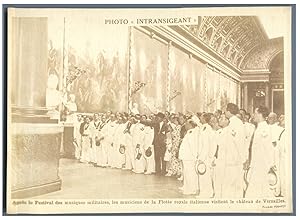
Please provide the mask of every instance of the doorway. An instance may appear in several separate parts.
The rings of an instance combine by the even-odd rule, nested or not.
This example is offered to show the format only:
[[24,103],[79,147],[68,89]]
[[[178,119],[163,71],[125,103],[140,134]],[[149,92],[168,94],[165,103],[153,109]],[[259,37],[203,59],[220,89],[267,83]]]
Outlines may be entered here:
[[284,90],[282,89],[273,89],[272,92],[272,111],[276,113],[278,116],[282,114],[284,114]]

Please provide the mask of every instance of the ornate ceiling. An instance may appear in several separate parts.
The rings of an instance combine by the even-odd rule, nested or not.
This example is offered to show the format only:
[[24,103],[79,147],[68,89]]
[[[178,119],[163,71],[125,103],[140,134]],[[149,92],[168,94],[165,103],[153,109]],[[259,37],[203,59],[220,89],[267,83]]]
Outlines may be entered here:
[[258,45],[245,57],[240,65],[240,68],[244,70],[257,70],[270,69],[270,64],[272,60],[275,56],[283,51],[283,37],[279,38],[272,39]]
[[266,34],[264,29],[260,23],[257,17],[251,16],[198,16],[198,25],[186,26],[185,28],[207,46],[214,51],[221,57],[226,60],[239,69],[244,69],[240,65],[243,61],[245,57],[249,57],[248,55],[253,49],[258,47],[259,45],[266,44],[269,39]]

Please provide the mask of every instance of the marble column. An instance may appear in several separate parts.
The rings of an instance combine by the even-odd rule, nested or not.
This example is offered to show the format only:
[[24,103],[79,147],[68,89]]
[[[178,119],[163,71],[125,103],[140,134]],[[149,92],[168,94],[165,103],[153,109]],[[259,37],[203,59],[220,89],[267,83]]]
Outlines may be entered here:
[[248,83],[244,83],[243,86],[243,107],[248,113]]
[[14,17],[11,21],[11,35],[10,50],[11,54],[10,56],[11,60],[9,68],[11,68],[10,88],[12,113],[12,118],[13,122],[30,122],[39,119],[41,122],[50,118],[46,115],[47,110],[45,107],[46,98],[47,74],[47,61],[48,54],[47,43],[48,35],[47,18],[19,17]]
[[51,119],[47,114],[48,110],[46,107],[46,91],[48,75],[47,71],[48,59],[48,20],[44,17],[13,17],[9,19],[9,37],[8,52],[9,56],[8,73],[8,104],[11,111],[8,123],[8,170],[9,188],[11,192],[10,196],[13,198],[23,198],[30,197],[58,190],[61,188],[61,181],[58,174],[59,160],[59,150],[61,135],[63,131],[63,126],[58,124],[58,120]]

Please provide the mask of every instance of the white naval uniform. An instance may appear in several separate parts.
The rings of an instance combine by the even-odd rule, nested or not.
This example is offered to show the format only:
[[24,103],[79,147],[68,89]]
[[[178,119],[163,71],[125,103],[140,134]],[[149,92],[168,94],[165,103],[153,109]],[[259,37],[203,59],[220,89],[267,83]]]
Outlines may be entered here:
[[115,142],[115,133],[118,126],[118,125],[115,120],[112,123],[112,121],[108,123],[108,132],[106,137],[108,145],[108,166],[113,167],[113,166],[116,156],[115,146],[113,145],[117,144]]
[[195,167],[197,158],[198,142],[198,137],[199,133],[197,129],[193,128],[195,129],[192,129],[188,130],[182,141],[179,151],[179,159],[182,160],[183,166],[183,194],[188,195],[193,195],[197,193],[199,189],[198,176]]
[[90,161],[94,163],[97,163],[97,149],[98,147],[96,146],[95,139],[99,134],[100,121],[96,122],[92,121],[94,122],[90,122],[91,126],[92,138],[92,146],[90,150]]
[[212,178],[212,164],[217,147],[217,145],[215,137],[215,132],[210,125],[206,124],[203,124],[202,130],[201,130],[198,142],[198,160],[199,160],[205,163],[206,167],[206,173],[203,175],[199,175],[199,197],[202,198],[210,198],[214,196],[214,192]]
[[268,173],[270,169],[274,164],[274,160],[272,152],[273,150],[271,133],[270,128],[266,121],[258,123],[257,128],[255,131],[253,140],[252,149],[252,156],[248,178],[249,183],[248,188],[246,192],[246,198],[264,198],[273,196],[269,186],[268,177]]
[[132,127],[133,129],[134,125],[133,123],[129,129],[128,130],[128,126],[130,122],[128,122],[125,124],[125,128],[123,132],[124,134],[123,138],[124,136],[125,154],[125,165],[124,169],[127,170],[132,170],[133,168],[134,156],[133,143],[132,136],[131,131],[132,133]]
[[111,166],[114,154],[113,144],[114,132],[115,132],[116,124],[115,122],[110,121],[105,125],[104,126],[101,131],[101,136],[104,138],[102,142],[102,144],[103,142],[104,152],[106,152],[107,157],[107,161],[106,166]]
[[102,138],[104,138],[100,143],[100,145],[97,149],[97,165],[100,166],[104,167],[108,166],[108,143],[106,139],[105,138],[107,136],[108,130],[108,126],[105,122],[101,124],[101,128],[98,134],[99,136],[97,137]]
[[91,123],[87,124],[85,124],[84,127],[82,137],[82,152],[80,160],[82,162],[90,162],[90,152],[92,145],[92,132],[93,134]]
[[125,154],[121,154],[119,150],[121,145],[125,145],[125,140],[124,131],[126,127],[126,124],[122,124],[124,123],[120,124],[117,124],[117,125],[114,136],[114,156],[113,160],[112,167],[116,168],[121,169],[123,165],[125,162]]
[[154,150],[153,142],[154,134],[154,130],[152,127],[146,126],[145,127],[144,134],[145,132],[144,139],[144,151],[146,151],[150,146],[151,152],[152,150],[152,155],[149,157],[148,158],[145,154],[146,164],[146,170],[145,174],[148,174],[155,173],[155,167]]
[[[270,127],[271,136],[273,148],[273,155],[275,164],[277,168],[278,170],[280,166],[280,153],[279,140],[281,133],[284,129],[283,127],[279,126],[277,126],[279,125],[275,123],[271,125],[269,125]],[[275,195],[279,195],[280,193],[280,184],[277,184],[275,189],[274,192]]]
[[279,157],[278,166],[276,164],[278,170],[279,176],[279,187],[281,196],[286,196],[286,177],[288,170],[288,166],[286,165],[287,159],[288,153],[287,155],[286,142],[285,144],[286,136],[286,132],[287,131],[283,130],[280,135],[278,142],[279,153]]
[[101,141],[99,146],[96,146],[96,138],[99,139],[101,135],[100,132],[101,121],[96,121],[98,122],[93,122],[94,129],[93,142],[93,149],[91,150],[91,154],[94,154],[90,156],[94,157],[92,158],[94,159],[94,163],[96,163],[99,167],[100,165],[100,163],[99,163],[101,156],[101,149],[102,151],[101,145]]
[[[138,173],[144,173],[145,169],[145,163],[144,140],[144,133],[145,125],[144,125],[140,123],[136,123],[132,129],[132,138],[134,151],[134,155],[133,172]],[[140,159],[137,159],[136,157],[138,153],[141,153],[142,155]],[[140,145],[139,150],[137,147],[138,143]]]
[[80,159],[82,144],[81,136],[80,132],[80,128],[81,122],[79,122],[78,119],[75,123],[74,121],[74,130],[73,135],[74,139],[75,157],[76,159]]
[[225,175],[229,175],[224,171],[227,171],[225,164],[226,160],[226,154],[228,151],[226,147],[227,147],[228,136],[229,132],[228,131],[228,127],[225,127],[218,130],[217,131],[217,136],[216,138],[218,147],[218,151],[216,160],[215,177],[216,175],[215,184],[215,198],[226,198],[224,195],[230,194],[229,190],[227,190],[226,186],[228,181],[224,179],[224,178],[228,177]]
[[226,127],[224,135],[225,135],[224,140],[223,146],[219,148],[224,150],[220,150],[220,160],[224,160],[223,164],[224,168],[224,177],[221,181],[222,191],[219,191],[219,197],[224,198],[243,198],[244,179],[244,175],[243,164],[248,159],[249,153],[249,147],[247,144],[245,126],[241,120],[235,116],[232,116],[229,120],[229,125]]
[[244,145],[249,147],[250,145],[251,139],[255,129],[255,125],[251,123],[247,122],[244,123],[245,133],[245,142],[246,142],[245,144],[247,145]]

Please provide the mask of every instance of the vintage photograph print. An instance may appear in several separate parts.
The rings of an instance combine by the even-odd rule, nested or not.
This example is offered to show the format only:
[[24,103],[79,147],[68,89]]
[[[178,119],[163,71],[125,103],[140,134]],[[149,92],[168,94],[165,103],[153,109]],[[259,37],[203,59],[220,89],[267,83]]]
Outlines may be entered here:
[[196,7],[170,8],[17,8],[9,7],[7,22],[7,121],[7,214],[134,213],[282,213],[288,214],[293,212],[292,173],[292,98],[292,6],[212,7]]

